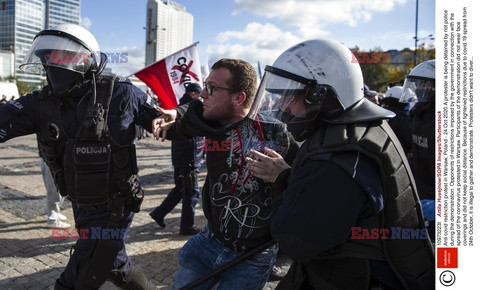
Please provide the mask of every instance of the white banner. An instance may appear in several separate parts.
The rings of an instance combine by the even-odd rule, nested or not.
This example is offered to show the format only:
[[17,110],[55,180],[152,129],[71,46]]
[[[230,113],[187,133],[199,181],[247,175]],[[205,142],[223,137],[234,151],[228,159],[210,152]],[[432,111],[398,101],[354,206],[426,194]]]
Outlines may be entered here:
[[186,86],[191,83],[199,83],[200,86],[203,86],[202,81],[202,77],[200,64],[199,59],[197,46],[195,45],[189,48],[169,56],[165,60],[166,68],[168,73],[171,85],[177,99],[177,104],[179,100],[184,94]]

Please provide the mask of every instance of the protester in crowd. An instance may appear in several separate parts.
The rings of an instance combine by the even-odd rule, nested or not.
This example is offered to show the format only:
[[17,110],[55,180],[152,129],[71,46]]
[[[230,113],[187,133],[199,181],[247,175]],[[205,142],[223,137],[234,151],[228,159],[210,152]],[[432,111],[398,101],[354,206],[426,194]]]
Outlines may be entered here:
[[263,152],[276,152],[290,163],[298,147],[287,131],[285,125],[270,117],[262,115],[247,116],[254,101],[257,78],[256,72],[252,65],[242,60],[230,59],[221,59],[214,64],[205,82],[201,96],[204,102],[193,100],[188,107],[179,107],[174,110],[163,111],[164,115],[153,122],[154,133],[157,138],[161,135],[165,138],[169,126],[174,125],[168,131],[168,139],[177,138],[183,135],[190,136],[206,136],[203,149],[207,151],[207,176],[202,192],[202,202],[204,213],[208,223],[200,232],[188,240],[178,254],[179,268],[172,289],[178,289],[209,273],[219,266],[245,254],[255,248],[265,246],[263,250],[203,284],[201,289],[209,289],[218,283],[218,289],[262,289],[268,278],[275,261],[278,245],[272,244],[269,226],[272,207],[271,184],[253,176],[246,168],[245,160],[251,148]]
[[55,289],[99,289],[108,278],[117,286],[127,289],[155,289],[142,272],[133,265],[125,250],[125,237],[132,220],[134,212],[138,212],[143,198],[143,192],[138,181],[134,141],[136,123],[151,130],[152,120],[161,114],[152,105],[152,100],[126,78],[100,75],[107,61],[106,55],[101,53],[97,42],[93,35],[83,27],[72,24],[63,24],[42,31],[37,34],[20,68],[25,71],[39,73],[45,69],[48,84],[43,88],[0,107],[0,143],[13,138],[34,133],[38,135],[40,154],[50,169],[58,190],[62,196],[68,196],[72,202],[75,224],[82,235],[72,249],[68,264],[55,285]]
[[388,89],[385,95],[381,102],[382,107],[391,111],[395,113],[395,117],[388,120],[390,126],[399,140],[405,152],[408,156],[412,146],[412,134],[410,126],[410,122],[407,109],[408,103],[403,103],[399,101],[400,97],[402,93],[402,86],[395,86]]
[[[178,203],[182,200],[182,208],[180,224],[180,235],[193,235],[199,232],[195,225],[194,221],[195,215],[195,207],[199,199],[200,193],[198,182],[197,174],[201,165],[203,155],[202,146],[202,137],[191,137],[191,138],[179,140],[172,140],[171,150],[172,164],[174,168],[174,180],[175,186],[168,194],[161,204],[152,211],[150,215],[162,229],[166,227],[164,219],[166,215],[172,211]],[[186,88],[185,93],[179,101],[179,105],[189,104],[193,99],[199,99],[202,88],[196,83],[190,83]]]
[[6,95],[2,95],[2,99],[0,101],[0,106],[5,104],[9,101],[7,101],[7,96]]
[[[425,229],[421,207],[406,156],[385,119],[392,118],[394,114],[366,100],[363,96],[363,80],[360,66],[352,60],[352,52],[337,41],[321,39],[302,42],[290,48],[280,55],[271,66],[267,66],[257,94],[260,105],[262,96],[276,94],[280,103],[277,117],[286,122],[296,141],[304,141],[291,168],[278,154],[252,151],[255,158],[247,158],[247,167],[253,175],[268,181],[274,181],[274,211],[271,221],[272,235],[279,245],[294,261],[288,273],[278,285],[278,289],[368,289],[375,284],[394,289],[434,289],[435,270],[433,248]],[[417,232],[417,237],[408,234]]]

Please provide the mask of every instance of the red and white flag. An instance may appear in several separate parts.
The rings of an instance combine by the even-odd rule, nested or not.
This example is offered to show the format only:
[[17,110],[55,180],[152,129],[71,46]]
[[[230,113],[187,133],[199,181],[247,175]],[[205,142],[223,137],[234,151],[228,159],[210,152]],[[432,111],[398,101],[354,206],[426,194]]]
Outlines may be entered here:
[[192,83],[199,83],[202,87],[202,80],[201,71],[197,47],[196,43],[172,54],[157,62],[133,74],[150,87],[157,96],[161,104],[161,107],[165,109],[171,109],[177,106],[180,98],[185,94],[185,87]]

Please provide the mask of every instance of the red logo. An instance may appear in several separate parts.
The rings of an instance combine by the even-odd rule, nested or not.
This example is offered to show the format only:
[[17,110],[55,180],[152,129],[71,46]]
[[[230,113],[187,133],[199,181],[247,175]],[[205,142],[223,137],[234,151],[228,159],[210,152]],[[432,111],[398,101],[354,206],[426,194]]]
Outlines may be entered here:
[[458,248],[437,248],[437,268],[458,268]]

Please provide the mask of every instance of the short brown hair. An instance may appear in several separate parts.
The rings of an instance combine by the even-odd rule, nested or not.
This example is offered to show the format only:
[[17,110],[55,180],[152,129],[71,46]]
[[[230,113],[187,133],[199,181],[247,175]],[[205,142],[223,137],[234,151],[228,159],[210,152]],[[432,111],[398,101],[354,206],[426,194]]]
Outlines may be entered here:
[[219,60],[213,64],[211,68],[212,70],[221,68],[225,68],[229,70],[232,74],[232,78],[227,81],[227,85],[235,92],[244,92],[246,95],[245,105],[248,109],[252,105],[255,95],[257,87],[257,77],[256,72],[253,66],[249,63],[243,60],[237,59],[229,59],[225,58]]

